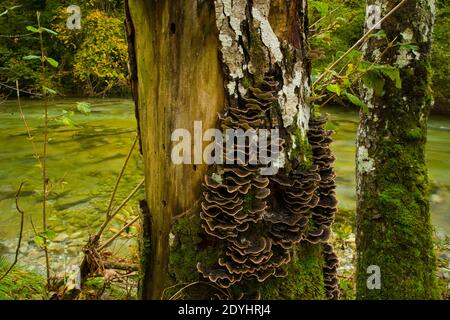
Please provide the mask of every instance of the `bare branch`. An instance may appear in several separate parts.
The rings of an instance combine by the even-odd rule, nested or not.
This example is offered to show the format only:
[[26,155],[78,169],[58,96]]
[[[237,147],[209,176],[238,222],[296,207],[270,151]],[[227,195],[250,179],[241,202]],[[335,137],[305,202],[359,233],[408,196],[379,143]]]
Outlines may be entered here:
[[19,207],[19,203],[18,203],[21,191],[23,186],[25,182],[22,182],[19,187],[17,192],[15,196],[15,203],[16,209],[20,215],[21,217],[19,235],[18,243],[16,248],[14,261],[13,262],[6,272],[0,277],[0,281],[4,279],[9,273],[17,263],[22,239],[24,222],[24,211]]

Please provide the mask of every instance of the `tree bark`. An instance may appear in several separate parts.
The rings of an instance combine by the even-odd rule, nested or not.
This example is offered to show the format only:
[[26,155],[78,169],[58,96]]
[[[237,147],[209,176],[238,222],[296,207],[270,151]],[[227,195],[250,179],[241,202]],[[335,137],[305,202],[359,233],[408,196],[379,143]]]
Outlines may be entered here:
[[[357,237],[357,299],[436,299],[435,280],[435,258],[433,247],[428,198],[429,187],[424,155],[427,131],[427,121],[432,101],[430,85],[430,58],[434,13],[434,0],[409,0],[378,28],[386,33],[386,37],[372,37],[364,47],[365,59],[370,62],[378,60],[378,64],[394,66],[400,71],[400,79],[396,79],[395,74],[379,73],[374,81],[377,85],[363,85],[363,94],[369,112],[361,111],[357,142]],[[367,0],[366,31],[397,5],[399,1],[387,0]],[[381,288],[375,288],[368,283],[371,265],[379,267],[381,272]],[[386,42],[396,39],[395,46],[387,48]]]
[[[128,24],[134,31],[130,46],[135,58],[136,74],[134,85],[143,155],[145,166],[147,210],[143,210],[145,224],[142,247],[142,274],[140,294],[143,299],[156,299],[174,297],[193,298],[208,298],[222,291],[209,285],[196,269],[197,262],[215,262],[218,257],[218,246],[203,231],[199,214],[203,189],[202,182],[207,171],[213,169],[204,164],[176,165],[171,162],[171,133],[178,128],[186,128],[194,135],[194,121],[202,121],[203,129],[218,127],[218,114],[224,114],[231,108],[239,108],[240,102],[250,89],[270,78],[278,82],[277,103],[270,116],[273,126],[281,129],[286,140],[283,169],[287,171],[313,163],[309,150],[307,136],[310,112],[306,99],[309,94],[309,63],[306,59],[307,9],[306,0],[281,1],[213,0],[167,1],[128,0]],[[258,291],[263,298],[310,299],[325,298],[322,247],[304,242],[293,246],[288,278],[267,280],[262,284],[253,282],[252,291]],[[226,292],[237,298],[239,289]],[[249,285],[241,287],[242,291],[249,291]]]

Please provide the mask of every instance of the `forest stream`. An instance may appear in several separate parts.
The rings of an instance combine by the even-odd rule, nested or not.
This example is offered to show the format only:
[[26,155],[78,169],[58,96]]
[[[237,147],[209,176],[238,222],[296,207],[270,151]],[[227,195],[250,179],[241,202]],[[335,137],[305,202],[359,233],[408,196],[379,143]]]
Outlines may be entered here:
[[[51,190],[49,197],[49,226],[56,234],[49,247],[53,267],[58,270],[62,270],[77,259],[89,234],[94,233],[102,222],[115,181],[135,136],[136,125],[133,101],[117,99],[88,100],[92,105],[92,111],[89,115],[75,114],[73,125],[62,125],[56,120],[63,110],[71,111],[78,100],[66,99],[51,101],[49,105],[50,118],[48,158],[48,168]],[[9,101],[0,105],[0,135],[2,150],[0,157],[0,256],[13,257],[17,241],[20,217],[16,210],[15,195],[21,182],[25,182],[19,200],[19,206],[25,213],[25,226],[19,261],[34,270],[43,270],[43,252],[33,243],[34,233],[32,223],[39,229],[41,225],[42,197],[42,180],[38,162],[33,156],[33,147],[28,138],[16,101]],[[450,162],[450,118],[430,117],[427,150],[427,161],[432,184],[431,203],[432,221],[438,232],[450,235]],[[347,110],[341,107],[325,110],[332,115],[330,126],[336,131],[332,148],[336,156],[337,192],[340,209],[355,210],[355,176],[354,172],[355,138],[359,115],[355,109]],[[42,101],[24,101],[22,108],[39,152],[42,146]],[[143,168],[136,148],[118,190],[115,203],[119,203],[140,181]],[[114,242],[110,249],[113,253],[135,254],[132,240],[137,230],[129,230],[129,237],[125,236]],[[137,213],[136,201],[129,203],[118,217],[109,232],[114,232],[130,217]],[[135,199],[144,197],[142,192]]]

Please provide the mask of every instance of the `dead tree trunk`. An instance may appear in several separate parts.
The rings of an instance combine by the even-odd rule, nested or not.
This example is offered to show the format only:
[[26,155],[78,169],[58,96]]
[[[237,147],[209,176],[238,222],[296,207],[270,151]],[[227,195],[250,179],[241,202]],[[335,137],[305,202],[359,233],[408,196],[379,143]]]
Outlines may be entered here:
[[[129,0],[127,4],[132,78],[145,166],[147,209],[143,211],[142,272],[140,294],[143,299],[178,298],[208,298],[215,294],[228,297],[259,296],[264,298],[315,299],[337,296],[336,259],[329,245],[317,245],[327,242],[335,208],[333,173],[330,166],[333,159],[328,148],[330,133],[323,130],[324,118],[312,119],[307,101],[309,93],[309,63],[306,59],[307,0],[259,0],[155,1]],[[248,166],[206,165],[194,155],[192,165],[176,165],[170,160],[174,143],[170,138],[174,130],[184,128],[191,132],[194,139],[200,133],[194,129],[194,121],[201,121],[204,131],[210,128],[278,128],[285,147],[274,164],[281,168],[275,177],[264,177]],[[234,273],[225,267],[233,268],[234,262],[224,262],[232,250],[239,250],[231,244],[231,239],[262,245],[264,254],[260,255],[247,248],[252,254],[241,253],[240,259],[253,258],[240,266],[248,269]],[[231,180],[240,185],[228,186],[228,190],[235,190],[231,201],[207,188],[225,189]],[[216,232],[222,219],[237,226],[221,238]],[[212,218],[210,201],[215,197],[227,204],[218,209],[220,218]],[[301,198],[287,209],[284,205],[289,190]],[[226,214],[228,209],[240,212],[242,217],[254,216],[245,223]],[[274,240],[274,228],[285,236]],[[321,197],[319,187],[328,188],[328,194]],[[266,267],[254,267],[264,262]],[[289,219],[290,226],[282,219]]]
[[[430,85],[430,56],[434,14],[434,0],[409,0],[378,28],[386,33],[386,37],[372,37],[364,49],[366,61],[392,67],[378,69],[365,82],[363,92],[368,108],[368,113],[361,112],[357,143],[357,278],[357,299],[435,299],[435,259],[433,248],[428,196],[429,188],[424,154],[426,141],[428,115],[432,101]],[[372,27],[399,2],[391,0],[369,0],[367,4],[366,29]],[[381,275],[377,285],[374,272],[378,267]],[[387,48],[386,42],[396,39],[395,46]]]

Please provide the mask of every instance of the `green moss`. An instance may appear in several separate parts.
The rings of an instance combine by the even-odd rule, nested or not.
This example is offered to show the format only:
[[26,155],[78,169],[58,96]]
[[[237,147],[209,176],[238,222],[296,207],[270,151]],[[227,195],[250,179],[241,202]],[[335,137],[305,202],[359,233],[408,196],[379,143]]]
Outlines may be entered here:
[[[201,235],[206,236],[201,226],[201,221],[198,214],[193,214],[177,219],[172,228],[171,233],[174,237],[170,247],[169,266],[169,281],[166,286],[166,290],[163,298],[167,298],[171,296],[184,285],[204,280],[196,269],[197,262],[201,262],[208,266],[214,265],[217,261],[221,251],[220,247],[214,246],[207,242]],[[208,290],[203,286],[195,286],[184,293],[183,298],[188,299],[195,299],[199,298],[204,299],[208,298]]]
[[[360,249],[361,254],[358,263],[357,286],[359,299],[424,299],[437,298],[435,268],[435,257],[433,252],[432,231],[429,213],[427,171],[423,160],[424,144],[412,142],[393,143],[390,138],[382,141],[380,159],[376,166],[377,174],[377,181],[373,183],[377,188],[377,194],[368,193],[365,204],[364,219],[359,219],[359,229],[364,235],[364,239],[370,239],[370,243],[361,242]],[[368,275],[365,271],[369,265],[376,265],[380,267],[382,280],[382,286],[380,290],[368,290],[366,284]],[[402,127],[404,134],[422,138],[425,134],[424,130],[416,127],[409,128],[405,123]]]
[[321,259],[321,246],[313,245],[307,243],[303,243],[294,247],[293,254],[293,261],[284,269],[288,272],[288,276],[282,280],[275,278],[268,279],[264,284],[260,285],[261,299],[287,299],[316,300],[325,299],[325,290],[323,284],[323,259]]
[[217,260],[218,255],[217,248],[213,248],[212,246],[208,246],[199,250],[199,247],[202,241],[200,235],[204,233],[200,223],[200,218],[198,214],[180,218],[175,222],[171,232],[175,237],[171,246],[171,252],[169,262],[169,272],[171,277],[177,282],[191,282],[199,280],[199,274],[196,269],[197,262],[202,262],[208,265],[213,265]]
[[411,129],[407,132],[407,133],[406,137],[408,140],[415,141],[426,139],[424,133],[422,129],[418,127],[416,127]]

